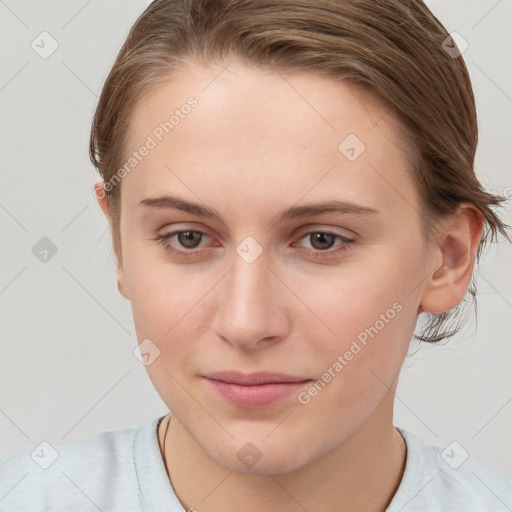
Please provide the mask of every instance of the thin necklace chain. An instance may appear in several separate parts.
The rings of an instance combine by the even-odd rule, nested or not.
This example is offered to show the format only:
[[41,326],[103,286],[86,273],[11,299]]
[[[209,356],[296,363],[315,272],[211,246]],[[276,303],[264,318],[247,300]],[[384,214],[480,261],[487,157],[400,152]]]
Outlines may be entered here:
[[166,456],[166,450],[165,452],[167,435],[171,419],[171,418],[170,414],[169,417],[164,434],[162,452],[163,450],[163,460],[166,472],[170,480],[170,473],[167,465]]

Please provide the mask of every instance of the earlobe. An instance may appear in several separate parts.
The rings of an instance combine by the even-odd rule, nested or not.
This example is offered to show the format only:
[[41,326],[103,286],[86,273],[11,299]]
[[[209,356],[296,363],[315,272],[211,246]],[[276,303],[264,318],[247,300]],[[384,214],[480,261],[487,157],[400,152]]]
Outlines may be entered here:
[[434,255],[437,262],[437,267],[426,280],[420,304],[421,310],[430,313],[442,313],[455,307],[462,301],[469,285],[473,271],[476,254],[481,238],[483,226],[482,216],[470,205],[461,205],[457,213],[445,223],[442,242],[434,251]]
[[120,293],[120,294],[128,300],[130,300],[127,292],[125,278],[124,271],[122,267],[118,265],[117,272],[117,286]]

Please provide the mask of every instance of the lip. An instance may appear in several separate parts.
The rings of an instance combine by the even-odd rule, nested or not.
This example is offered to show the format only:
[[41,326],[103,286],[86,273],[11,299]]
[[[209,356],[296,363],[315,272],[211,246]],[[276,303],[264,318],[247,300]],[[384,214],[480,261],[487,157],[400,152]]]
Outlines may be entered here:
[[309,384],[313,380],[302,377],[293,376],[281,373],[269,372],[260,372],[248,374],[244,374],[239,372],[225,371],[208,374],[204,377],[213,390],[234,406],[242,408],[261,408],[283,400],[293,394],[297,394],[305,385]]

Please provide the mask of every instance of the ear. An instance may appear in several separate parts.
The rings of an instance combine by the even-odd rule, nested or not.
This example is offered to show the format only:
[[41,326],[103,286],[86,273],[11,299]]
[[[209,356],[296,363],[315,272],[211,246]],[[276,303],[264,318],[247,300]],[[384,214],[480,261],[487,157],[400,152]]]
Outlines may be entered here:
[[[99,180],[94,185],[94,194],[100,207],[109,223],[111,234],[113,236],[112,219],[107,194],[105,190],[105,184],[103,180]],[[117,282],[118,290],[125,298],[129,300],[129,296],[127,290],[124,270],[120,256],[116,251]]]
[[441,237],[432,252],[433,258],[429,261],[435,261],[436,269],[426,280],[420,304],[420,310],[431,313],[442,313],[457,306],[462,301],[469,285],[473,271],[476,254],[481,238],[483,227],[483,218],[473,205],[466,203],[461,203],[456,213],[442,222],[440,228]]

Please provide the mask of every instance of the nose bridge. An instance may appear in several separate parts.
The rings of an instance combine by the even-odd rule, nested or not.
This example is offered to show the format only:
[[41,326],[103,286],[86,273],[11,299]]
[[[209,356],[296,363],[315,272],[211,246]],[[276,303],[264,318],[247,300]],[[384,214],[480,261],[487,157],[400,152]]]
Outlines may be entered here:
[[249,240],[240,244],[233,257],[231,270],[223,281],[221,296],[217,305],[214,326],[217,334],[235,346],[249,348],[258,344],[261,340],[266,339],[280,337],[283,333],[282,329],[285,324],[282,310],[279,306],[279,299],[275,281],[275,277],[269,268],[271,264],[268,257]]

